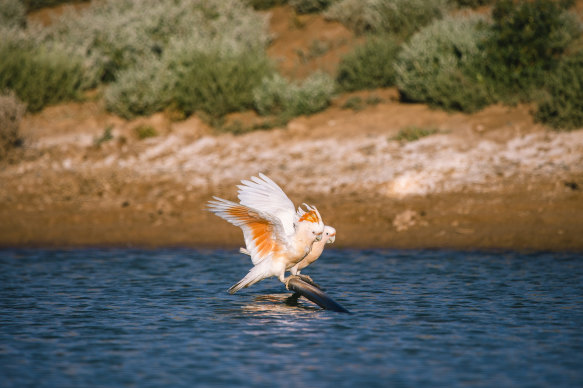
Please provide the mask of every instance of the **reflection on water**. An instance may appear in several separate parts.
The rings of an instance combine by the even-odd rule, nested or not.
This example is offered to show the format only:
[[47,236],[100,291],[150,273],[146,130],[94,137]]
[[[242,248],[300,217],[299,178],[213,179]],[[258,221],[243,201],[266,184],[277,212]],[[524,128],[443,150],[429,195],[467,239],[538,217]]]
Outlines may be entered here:
[[313,315],[322,309],[306,300],[302,303],[292,304],[289,300],[291,293],[278,293],[259,295],[253,295],[250,302],[242,306],[242,311],[246,313],[251,313],[258,317],[262,315],[270,317],[279,315],[286,319],[290,317],[305,317]]
[[225,291],[248,271],[248,258],[231,251],[153,250],[0,250],[0,371],[2,387],[177,386],[383,386],[583,386],[583,255],[456,252],[438,251],[329,251],[307,272],[335,299],[354,314],[332,313],[300,298],[296,307],[285,302],[291,294],[275,279],[266,280],[232,296]]

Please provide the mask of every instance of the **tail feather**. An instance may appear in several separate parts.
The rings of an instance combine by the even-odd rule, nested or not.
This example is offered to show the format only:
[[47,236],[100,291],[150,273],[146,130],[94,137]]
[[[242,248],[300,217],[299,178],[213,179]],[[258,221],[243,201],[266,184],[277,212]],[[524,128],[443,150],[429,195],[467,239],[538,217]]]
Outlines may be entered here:
[[263,261],[259,264],[253,267],[244,278],[230,288],[229,287],[228,293],[233,294],[240,290],[240,289],[248,287],[272,275],[269,271],[270,265],[271,260],[268,259]]

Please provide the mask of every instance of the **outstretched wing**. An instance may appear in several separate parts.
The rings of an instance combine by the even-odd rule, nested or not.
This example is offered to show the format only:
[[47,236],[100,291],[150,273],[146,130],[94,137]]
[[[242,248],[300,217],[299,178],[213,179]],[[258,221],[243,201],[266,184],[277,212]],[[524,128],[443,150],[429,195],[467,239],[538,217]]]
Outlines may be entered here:
[[242,229],[247,249],[249,251],[253,264],[256,265],[276,253],[286,250],[287,241],[281,221],[277,218],[265,213],[240,204],[216,197],[212,197],[215,199],[208,202],[208,208],[210,211],[234,225]]
[[238,197],[242,205],[261,211],[277,218],[280,220],[286,235],[290,236],[294,234],[294,223],[298,218],[293,203],[279,186],[272,180],[264,174],[259,173],[259,177],[252,176],[250,180],[241,180],[242,185],[238,185]]

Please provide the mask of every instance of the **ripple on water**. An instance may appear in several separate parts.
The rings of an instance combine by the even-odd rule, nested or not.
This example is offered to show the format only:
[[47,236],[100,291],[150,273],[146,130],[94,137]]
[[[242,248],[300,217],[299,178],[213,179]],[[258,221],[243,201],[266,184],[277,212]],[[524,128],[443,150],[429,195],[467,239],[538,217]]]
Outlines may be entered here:
[[289,295],[276,279],[267,280],[231,296],[225,291],[249,270],[248,258],[228,250],[137,250],[95,249],[87,250],[0,250],[0,362],[1,386],[183,386],[202,385],[351,386],[470,386],[583,386],[583,256],[574,254],[364,250],[327,251],[316,264],[306,270],[331,296],[354,313],[349,315],[325,311],[302,299],[297,307],[284,304]]

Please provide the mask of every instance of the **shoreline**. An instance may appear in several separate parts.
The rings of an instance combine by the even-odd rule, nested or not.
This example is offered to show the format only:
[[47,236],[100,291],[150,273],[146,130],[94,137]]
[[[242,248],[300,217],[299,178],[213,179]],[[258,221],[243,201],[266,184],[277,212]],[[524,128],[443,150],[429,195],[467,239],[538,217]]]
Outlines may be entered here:
[[[583,252],[583,191],[555,185],[554,193],[545,185],[540,185],[527,196],[520,190],[508,190],[504,193],[445,193],[399,199],[362,195],[356,198],[346,195],[335,196],[327,203],[318,203],[315,196],[306,196],[310,202],[317,205],[326,223],[337,228],[338,237],[331,249],[371,249],[519,251]],[[234,249],[244,244],[240,229],[203,210],[205,200],[211,195],[199,195],[200,200],[167,204],[163,207],[150,206],[146,203],[134,203],[119,197],[100,207],[80,206],[76,203],[59,203],[44,211],[22,210],[3,204],[0,210],[0,218],[8,221],[0,225],[0,248],[87,248],[94,247],[159,249],[166,248]]]

